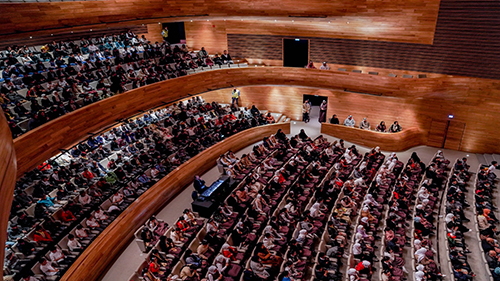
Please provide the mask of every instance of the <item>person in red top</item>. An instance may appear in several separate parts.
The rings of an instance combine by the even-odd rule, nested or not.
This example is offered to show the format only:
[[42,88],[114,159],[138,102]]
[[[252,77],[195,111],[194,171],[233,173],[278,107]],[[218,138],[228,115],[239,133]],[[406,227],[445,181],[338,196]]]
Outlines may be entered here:
[[72,213],[72,212],[65,207],[62,210],[61,217],[63,222],[70,222],[76,220],[75,216]]
[[371,263],[368,261],[364,260],[359,263],[358,264],[355,268],[360,274],[365,274],[372,275]]
[[82,174],[83,177],[89,180],[93,179],[94,177],[93,173],[91,172],[87,169],[86,168]]
[[35,230],[34,237],[35,242],[39,243],[40,242],[52,242],[53,240],[48,232],[40,225],[38,225]]
[[180,216],[176,224],[177,227],[185,234],[189,236],[193,235],[197,230],[196,227],[191,226],[191,224],[184,219],[184,217]]
[[156,257],[151,257],[151,261],[148,268],[150,273],[154,276],[160,278],[164,278],[165,276],[165,272],[160,270],[160,266],[157,261]]

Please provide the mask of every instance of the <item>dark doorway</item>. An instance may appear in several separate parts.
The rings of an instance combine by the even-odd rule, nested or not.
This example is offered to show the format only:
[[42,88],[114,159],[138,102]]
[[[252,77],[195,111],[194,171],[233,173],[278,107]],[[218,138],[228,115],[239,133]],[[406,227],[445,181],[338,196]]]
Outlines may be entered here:
[[[320,109],[320,106],[323,101],[326,101],[328,105],[328,97],[324,96],[314,95],[303,95],[303,103],[307,100],[309,100],[311,107],[309,118],[312,122],[326,122],[328,121],[327,112],[322,113]],[[322,119],[319,118],[321,117]]]
[[305,100],[309,100],[311,104],[311,106],[320,106],[323,100],[327,101],[328,103],[328,97],[316,95],[303,95],[303,102],[305,102]]
[[308,64],[309,56],[309,40],[293,39],[283,39],[283,66],[288,67],[299,67],[303,68]]
[[168,26],[168,37],[167,41],[171,44],[176,44],[180,43],[184,44],[186,39],[185,35],[184,22],[173,22],[169,23],[163,23],[162,25],[163,29]]

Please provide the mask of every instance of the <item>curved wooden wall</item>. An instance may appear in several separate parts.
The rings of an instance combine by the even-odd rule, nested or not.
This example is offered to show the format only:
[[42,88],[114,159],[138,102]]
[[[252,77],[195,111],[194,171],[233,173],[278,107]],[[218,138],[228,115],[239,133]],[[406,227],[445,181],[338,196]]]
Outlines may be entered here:
[[131,24],[132,22],[145,23],[213,17],[224,18],[228,17],[263,18],[275,19],[279,17],[289,19],[289,17],[308,17],[319,19],[330,17],[334,20],[345,22],[358,18],[361,23],[367,22],[364,26],[373,28],[375,20],[384,24],[384,28],[393,30],[401,34],[416,30],[420,32],[433,31],[439,7],[439,0],[428,0],[424,1],[414,0],[406,1],[402,0],[386,1],[381,0],[367,1],[360,0],[356,1],[342,0],[331,1],[327,0],[313,0],[305,2],[290,0],[280,0],[278,5],[270,5],[269,0],[253,0],[249,7],[249,1],[241,0],[226,1],[222,0],[185,0],[181,1],[141,0],[130,1],[118,0],[101,0],[99,1],[84,1],[1,4],[2,16],[0,20],[2,27],[0,34],[9,34],[58,28],[67,28],[85,26]]
[[[59,148],[65,148],[86,137],[88,132],[94,132],[114,122],[155,106],[164,102],[169,102],[179,98],[225,88],[255,85],[294,86],[307,87],[317,89],[309,92],[329,96],[328,117],[339,109],[348,112],[357,108],[376,118],[382,108],[393,113],[390,117],[399,118],[404,127],[417,127],[430,132],[429,137],[435,134],[443,134],[444,132],[432,130],[431,124],[437,122],[446,122],[448,114],[454,114],[454,121],[467,123],[461,142],[460,150],[483,153],[491,153],[500,151],[497,145],[500,141],[497,129],[500,125],[497,114],[500,110],[500,81],[487,79],[452,77],[420,79],[412,79],[385,77],[354,73],[278,67],[234,68],[199,73],[165,81],[137,89],[100,101],[59,118],[21,136],[14,141],[18,165],[18,177],[59,152]],[[281,103],[287,103],[291,98],[276,90],[274,100]],[[362,93],[345,92],[344,89]],[[372,125],[379,121],[371,120]],[[346,118],[339,114],[340,119]],[[330,91],[335,91],[335,97]],[[394,120],[384,120],[389,123]],[[231,91],[227,90],[228,97]],[[304,92],[296,92],[300,95]]]
[[363,130],[358,128],[352,128],[341,125],[336,125],[323,123],[321,126],[321,133],[329,135],[338,138],[346,140],[353,143],[365,146],[370,148],[378,146],[383,150],[397,152],[406,150],[413,147],[426,144],[426,134],[417,128],[409,128],[397,133],[382,133],[374,131]]
[[288,135],[290,131],[290,123],[280,123],[256,127],[244,131],[230,137],[221,142],[214,145],[189,160],[163,178],[131,204],[124,212],[97,237],[63,276],[62,281],[80,281],[98,280],[124,248],[128,245],[136,230],[167,203],[181,192],[186,186],[192,182],[194,175],[203,173],[214,167],[217,158],[223,153],[229,150],[238,151],[274,133],[280,128]]
[[[0,257],[4,258],[5,250],[4,244],[5,245],[7,233],[7,228],[12,201],[16,178],[16,159],[15,152],[10,130],[7,124],[4,114],[0,114],[0,189]],[[0,272],[0,278],[2,278],[3,272]]]

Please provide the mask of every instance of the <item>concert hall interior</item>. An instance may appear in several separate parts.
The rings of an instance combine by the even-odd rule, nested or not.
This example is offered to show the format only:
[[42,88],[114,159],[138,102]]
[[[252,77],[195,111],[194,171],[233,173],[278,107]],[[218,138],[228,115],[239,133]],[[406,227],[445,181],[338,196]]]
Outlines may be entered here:
[[500,86],[500,1],[483,0],[351,0],[277,0],[189,0],[179,1],[141,0],[0,0],[0,103],[4,113],[0,117],[0,234],[3,280],[46,281],[53,280],[76,281],[425,281],[500,281],[499,206],[498,186]]

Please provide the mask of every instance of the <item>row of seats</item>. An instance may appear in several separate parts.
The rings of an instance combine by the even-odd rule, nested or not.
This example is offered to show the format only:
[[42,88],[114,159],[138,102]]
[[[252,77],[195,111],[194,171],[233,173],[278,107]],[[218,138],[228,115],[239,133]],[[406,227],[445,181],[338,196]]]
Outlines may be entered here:
[[[453,275],[455,280],[472,280],[475,274],[472,270],[466,255],[470,252],[466,243],[465,233],[472,231],[464,225],[464,222],[469,221],[464,212],[465,208],[471,207],[466,200],[466,193],[469,192],[468,183],[470,176],[467,166],[464,166],[461,160],[457,159],[454,164],[449,177],[445,191],[446,203],[443,207],[445,218],[443,222],[447,241],[446,244],[448,268],[449,272]],[[440,236],[445,233],[439,233]]]
[[441,151],[438,151],[433,158],[426,169],[424,178],[417,193],[413,212],[412,239],[412,251],[413,256],[412,263],[412,269],[415,271],[414,276],[416,281],[431,278],[444,277],[440,271],[440,264],[435,255],[437,252],[433,247],[438,243],[437,235],[434,231],[438,228],[435,225],[438,220],[437,213],[440,207],[441,201],[447,181],[450,161],[445,159]]
[[498,230],[497,232],[498,219],[495,214],[497,207],[495,200],[497,193],[498,183],[498,179],[495,173],[495,169],[496,163],[491,163],[491,165],[480,165],[477,172],[477,176],[475,184],[474,209],[475,209],[475,226],[479,243],[480,249],[482,249],[482,261],[487,269],[489,280],[496,281],[500,281],[500,270],[496,270],[500,267],[500,247],[497,242]]
[[[379,276],[379,280],[402,280],[407,272],[405,265],[406,263],[405,254],[409,249],[405,246],[409,246],[410,238],[406,235],[410,230],[408,222],[412,217],[410,216],[411,212],[410,208],[414,201],[414,193],[420,182],[425,168],[416,154],[412,154],[412,156],[409,160],[400,174],[389,197],[385,218],[382,228],[384,232],[382,238],[382,243],[380,249],[381,254]],[[400,161],[396,160],[396,166],[402,164]],[[394,153],[391,158],[395,157]]]

